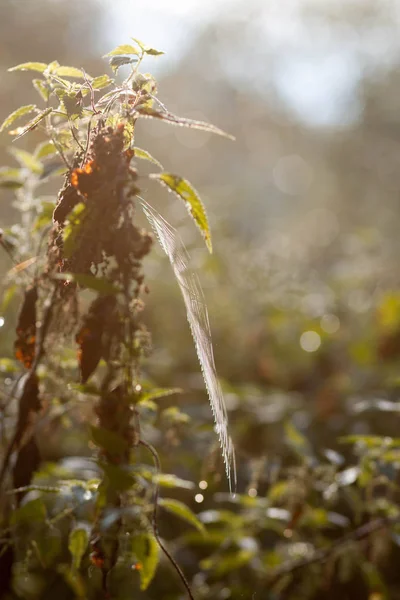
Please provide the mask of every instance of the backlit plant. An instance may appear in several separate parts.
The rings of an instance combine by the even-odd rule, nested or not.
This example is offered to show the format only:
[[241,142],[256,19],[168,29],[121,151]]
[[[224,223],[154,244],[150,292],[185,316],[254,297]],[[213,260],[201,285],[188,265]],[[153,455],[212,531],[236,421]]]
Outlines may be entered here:
[[[161,474],[157,450],[142,436],[141,423],[144,414],[157,412],[156,400],[177,390],[153,389],[141,376],[141,365],[150,348],[150,335],[141,320],[146,290],[142,260],[152,250],[153,236],[138,225],[138,211],[143,211],[170,261],[183,296],[188,318],[213,411],[229,483],[234,486],[235,471],[232,444],[228,434],[226,409],[215,369],[206,307],[196,275],[190,271],[186,251],[176,232],[139,193],[145,179],[155,179],[184,201],[210,252],[211,239],[207,216],[198,194],[187,180],[163,170],[160,162],[135,144],[136,127],[141,119],[153,119],[223,135],[227,134],[209,124],[175,116],[158,100],[155,78],[138,70],[144,57],[163,54],[133,39],[133,43],[120,46],[107,55],[115,76],[122,65],[131,69],[122,84],[106,75],[92,77],[79,68],[33,62],[24,63],[9,70],[35,72],[34,86],[44,106],[24,105],[7,117],[1,127],[17,139],[37,129],[46,136],[31,153],[14,147],[11,151],[21,167],[1,170],[1,185],[15,190],[16,206],[20,211],[22,224],[2,233],[1,244],[15,263],[7,278],[6,298],[21,289],[23,297],[16,330],[15,357],[21,365],[21,374],[13,360],[9,364],[14,383],[8,398],[17,400],[16,423],[5,450],[0,477],[2,489],[3,516],[2,565],[3,591],[12,587],[18,595],[39,597],[46,580],[38,576],[53,567],[79,598],[103,593],[105,597],[124,597],[126,586],[135,585],[137,574],[143,591],[150,583],[156,570],[161,548],[177,571],[189,596],[193,597],[183,573],[158,535],[157,506],[162,506],[203,530],[202,524],[185,504],[175,499],[159,498],[159,485],[187,486],[191,483]],[[81,414],[89,422],[94,462],[91,477],[61,478],[42,470],[39,439],[41,428],[78,406],[85,406]],[[41,195],[42,186],[55,177],[65,177],[56,201]],[[143,176],[140,169],[140,160],[150,161],[159,171]],[[68,540],[66,553],[55,528],[56,522]],[[16,121],[32,116],[26,124],[10,131]],[[155,462],[152,470],[145,455]]]

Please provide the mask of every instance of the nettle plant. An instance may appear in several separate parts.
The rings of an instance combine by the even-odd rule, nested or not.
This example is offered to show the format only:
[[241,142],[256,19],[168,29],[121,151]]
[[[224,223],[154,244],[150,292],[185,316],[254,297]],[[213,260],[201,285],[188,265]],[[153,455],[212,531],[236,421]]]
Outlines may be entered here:
[[[172,475],[162,475],[158,452],[140,433],[143,415],[157,411],[157,399],[176,390],[155,389],[141,377],[141,365],[150,348],[149,334],[141,320],[145,288],[142,261],[151,250],[154,238],[137,224],[137,211],[142,210],[170,261],[183,296],[190,325],[214,416],[230,486],[234,486],[235,472],[232,443],[228,435],[226,409],[215,369],[207,311],[196,274],[190,271],[186,251],[177,233],[140,194],[141,184],[149,178],[158,181],[182,199],[211,252],[211,236],[205,210],[196,191],[187,180],[163,170],[159,162],[134,144],[137,121],[148,118],[228,136],[210,124],[174,116],[158,99],[155,78],[138,70],[144,57],[162,53],[135,40],[132,44],[120,46],[107,55],[114,75],[122,65],[130,65],[130,73],[121,84],[105,74],[94,78],[78,68],[32,62],[19,65],[9,70],[35,72],[33,84],[45,106],[28,105],[15,110],[3,123],[0,130],[10,129],[16,120],[34,114],[28,123],[9,132],[16,140],[33,130],[41,129],[46,137],[31,153],[14,147],[11,151],[21,168],[3,168],[0,173],[2,186],[14,189],[22,223],[2,233],[1,245],[15,263],[7,275],[5,301],[20,289],[23,295],[16,331],[15,360],[4,361],[11,386],[2,408],[7,437],[1,470],[3,533],[1,542],[3,590],[12,588],[19,596],[39,597],[46,581],[37,575],[52,569],[65,579],[77,597],[122,597],[124,586],[139,578],[141,590],[146,589],[155,574],[161,551],[167,556],[191,598],[192,593],[181,570],[159,537],[157,509],[161,506],[202,529],[203,525],[183,502],[159,496],[159,485],[189,485]],[[78,406],[82,407],[82,420],[87,418],[93,450],[92,477],[55,480],[54,474],[41,466],[39,435],[42,428]],[[63,173],[64,179],[57,201],[41,196],[42,185]],[[138,159],[148,160],[162,170],[142,176]],[[66,549],[59,540],[60,530],[68,541]],[[22,362],[22,375],[16,368]]]

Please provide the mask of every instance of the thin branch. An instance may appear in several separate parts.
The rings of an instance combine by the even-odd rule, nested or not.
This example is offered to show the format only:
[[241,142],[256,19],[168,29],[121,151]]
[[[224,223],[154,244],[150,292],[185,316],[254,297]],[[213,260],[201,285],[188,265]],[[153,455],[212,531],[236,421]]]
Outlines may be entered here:
[[[153,505],[152,524],[153,532],[156,540],[159,546],[178,574],[189,596],[190,600],[195,600],[189,584],[183,572],[175,560],[161,541],[158,530],[158,512],[159,490],[159,484],[157,481],[154,486],[154,496]],[[158,475],[161,473],[161,463],[157,452],[153,446],[140,438],[139,444],[143,446],[152,454],[156,469]]]

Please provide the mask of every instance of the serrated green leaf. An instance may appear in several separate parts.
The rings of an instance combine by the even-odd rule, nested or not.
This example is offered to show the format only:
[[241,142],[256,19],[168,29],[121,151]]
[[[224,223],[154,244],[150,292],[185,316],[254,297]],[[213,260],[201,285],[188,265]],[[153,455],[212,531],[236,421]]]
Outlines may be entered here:
[[50,95],[50,90],[46,82],[40,79],[33,79],[32,83],[34,87],[44,101],[47,101]]
[[140,53],[138,49],[133,46],[128,44],[124,44],[119,46],[104,56],[103,58],[107,57],[111,57],[125,55],[140,55]]
[[62,95],[61,102],[62,106],[65,108],[68,118],[71,119],[74,117],[81,117],[83,112],[83,98],[81,92],[67,92]]
[[182,502],[174,499],[168,498],[161,498],[159,501],[159,505],[169,512],[184,520],[195,527],[199,531],[205,535],[206,535],[206,531],[204,526],[195,514],[191,510],[191,509]]
[[91,81],[91,85],[93,89],[101,89],[106,87],[113,83],[114,80],[109,77],[109,76],[105,74],[95,78]]
[[47,65],[47,69],[46,69],[48,73],[54,73],[56,69],[60,66],[59,62],[56,60],[54,61],[53,61]]
[[[82,70],[74,67],[64,66],[59,66],[54,69],[54,74],[55,74],[61,77],[70,77],[83,79],[84,77]],[[88,78],[90,79],[89,75]]]
[[35,117],[24,126],[19,128],[15,131],[11,132],[14,134],[17,133],[16,137],[12,140],[14,141],[18,139],[27,133],[32,130],[48,115],[54,110],[50,107],[42,111]]
[[134,535],[132,542],[132,551],[137,561],[139,569],[141,584],[140,586],[142,591],[146,590],[151,582],[155,574],[159,561],[160,553],[160,549],[156,539],[151,533],[144,532]]
[[28,502],[19,508],[14,511],[11,516],[11,524],[14,525],[21,525],[19,524],[29,525],[33,522],[43,522],[46,518],[46,509],[43,501],[41,498],[37,498]]
[[16,66],[8,69],[9,72],[18,71],[36,71],[42,73],[45,71],[48,66],[47,64],[39,62],[26,62],[28,63],[23,63]]
[[116,72],[117,74],[118,69],[122,66],[129,64],[133,64],[137,60],[126,56],[115,56],[111,58],[109,63],[115,74]]
[[92,426],[90,429],[91,433],[91,438],[95,445],[103,449],[109,453],[114,455],[117,454],[121,454],[127,450],[128,446],[128,442],[124,439],[118,434],[114,432],[100,427],[96,427]]
[[[73,84],[69,81],[58,76],[53,73],[49,73],[49,77],[51,78],[53,85],[56,83],[59,85],[61,89],[66,89],[64,90],[71,91],[73,88]],[[55,88],[56,92],[60,88]]]
[[73,281],[79,284],[80,286],[99,292],[99,293],[108,295],[118,293],[119,289],[113,285],[110,281],[104,278],[97,277],[85,274],[63,273],[59,273],[54,275],[54,279],[59,279],[67,281]]
[[5,119],[0,127],[0,132],[9,127],[14,121],[20,117],[33,111],[36,107],[36,105],[30,104],[28,105],[22,106],[14,111]]
[[146,160],[156,165],[162,169],[163,169],[163,167],[161,163],[156,159],[147,151],[137,147],[134,147],[134,156],[141,159]]
[[211,236],[207,217],[205,209],[197,192],[188,181],[174,174],[164,172],[159,174],[151,174],[150,177],[154,179],[158,180],[185,201],[189,213],[192,217],[203,236],[207,247],[210,253],[212,253],[212,249]]
[[196,129],[219,135],[227,138],[231,140],[235,140],[234,136],[230,135],[214,125],[204,122],[187,118],[179,117],[167,111],[158,110],[153,107],[146,104],[140,104],[135,107],[135,111],[142,117],[149,118],[155,118],[174,125]]
[[80,568],[81,562],[89,543],[89,536],[87,528],[78,526],[71,531],[69,537],[68,544],[68,548],[72,556],[72,567],[76,570]]
[[10,152],[19,163],[23,167],[36,174],[40,175],[43,170],[43,166],[41,162],[37,160],[37,158],[32,154],[24,150],[17,148],[11,148]]
[[132,40],[136,42],[143,52],[149,55],[153,55],[156,56],[164,54],[164,52],[162,51],[157,50],[145,44],[138,39],[136,38],[131,38]]

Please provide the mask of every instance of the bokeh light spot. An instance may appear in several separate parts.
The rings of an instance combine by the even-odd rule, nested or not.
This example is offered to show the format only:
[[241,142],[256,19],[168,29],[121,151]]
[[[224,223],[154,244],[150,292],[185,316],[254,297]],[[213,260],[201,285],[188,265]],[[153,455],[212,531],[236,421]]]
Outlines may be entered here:
[[321,319],[321,328],[327,333],[331,334],[335,333],[339,330],[340,326],[340,321],[338,317],[336,315],[332,314],[325,314]]
[[307,352],[315,352],[320,347],[321,343],[321,339],[320,335],[316,332],[310,330],[303,333],[300,338],[300,345],[303,350]]

